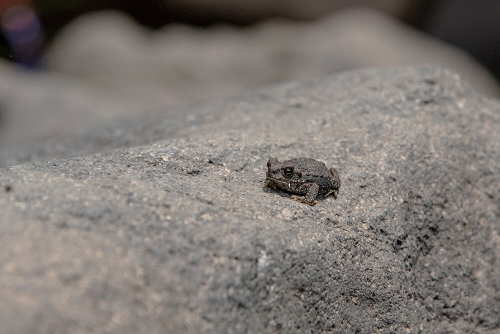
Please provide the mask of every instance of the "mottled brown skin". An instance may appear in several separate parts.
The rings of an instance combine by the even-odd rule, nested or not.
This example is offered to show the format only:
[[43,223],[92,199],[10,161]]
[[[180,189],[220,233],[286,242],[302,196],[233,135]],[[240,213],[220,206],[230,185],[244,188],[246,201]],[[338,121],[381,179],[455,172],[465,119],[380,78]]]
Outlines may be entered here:
[[317,204],[316,197],[321,194],[325,198],[332,193],[336,198],[340,185],[340,179],[338,173],[334,167],[328,169],[323,162],[320,162],[310,158],[301,157],[286,161],[280,162],[275,158],[270,158],[267,164],[268,170],[266,174],[266,182],[264,187],[278,188],[301,196],[292,195],[291,198],[297,201],[313,206]]

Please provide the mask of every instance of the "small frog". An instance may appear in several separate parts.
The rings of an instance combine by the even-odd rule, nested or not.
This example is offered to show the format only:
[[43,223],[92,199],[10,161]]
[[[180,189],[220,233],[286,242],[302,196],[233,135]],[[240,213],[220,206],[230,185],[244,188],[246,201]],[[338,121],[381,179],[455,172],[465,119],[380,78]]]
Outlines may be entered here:
[[335,168],[327,168],[324,163],[310,158],[302,157],[280,162],[275,158],[270,158],[267,164],[268,170],[266,174],[266,182],[264,187],[278,188],[301,196],[292,195],[291,198],[297,201],[313,206],[317,203],[316,199],[317,195],[323,195],[325,199],[328,195],[333,194],[336,198],[340,185],[340,180],[338,172]]

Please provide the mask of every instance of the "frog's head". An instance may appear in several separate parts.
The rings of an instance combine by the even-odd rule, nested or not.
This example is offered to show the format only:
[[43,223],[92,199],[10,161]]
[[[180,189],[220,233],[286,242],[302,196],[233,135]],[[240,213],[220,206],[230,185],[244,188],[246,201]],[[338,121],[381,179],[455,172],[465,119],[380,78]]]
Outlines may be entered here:
[[290,185],[290,183],[294,183],[301,178],[301,173],[294,168],[294,167],[278,161],[278,159],[274,158],[270,158],[267,164],[268,170],[266,174],[267,179],[283,185]]

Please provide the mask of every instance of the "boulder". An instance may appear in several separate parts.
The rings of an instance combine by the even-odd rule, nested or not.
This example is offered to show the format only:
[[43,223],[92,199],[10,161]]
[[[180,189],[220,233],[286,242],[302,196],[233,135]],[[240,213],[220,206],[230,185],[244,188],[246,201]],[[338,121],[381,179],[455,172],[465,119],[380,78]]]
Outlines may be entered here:
[[[500,236],[500,102],[479,95],[454,72],[435,67],[411,67],[366,70],[260,88],[234,97],[151,112],[126,122],[104,124],[99,133],[85,132],[61,145],[69,152],[81,148],[82,157],[13,166],[0,171],[0,321],[3,333],[347,333],[399,332],[420,333],[497,333],[500,329]],[[283,159],[302,156],[314,158],[338,169],[342,183],[338,197],[322,199],[313,207],[291,200],[289,193],[263,188],[268,157]],[[101,146],[84,145],[100,138]]]

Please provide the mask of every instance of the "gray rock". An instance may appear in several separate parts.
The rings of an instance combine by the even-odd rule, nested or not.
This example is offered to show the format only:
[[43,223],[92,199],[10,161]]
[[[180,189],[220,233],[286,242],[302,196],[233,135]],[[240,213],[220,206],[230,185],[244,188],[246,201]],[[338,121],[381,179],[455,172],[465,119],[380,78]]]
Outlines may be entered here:
[[6,166],[6,162],[2,161],[2,152],[11,151],[23,152],[25,148],[43,141],[42,147],[48,139],[55,139],[60,140],[62,136],[68,135],[118,117],[130,116],[137,113],[140,108],[129,101],[121,101],[90,87],[61,76],[55,73],[26,71],[14,66],[0,59],[0,166]]
[[[500,329],[499,217],[500,213],[500,103],[478,95],[454,73],[438,68],[424,67],[359,71],[261,89],[232,98],[153,113],[142,119],[108,127],[108,131],[120,128],[111,145],[103,145],[100,150],[122,146],[116,150],[91,156],[14,166],[0,171],[0,321],[3,333],[350,333],[401,333],[497,333]],[[300,156],[313,157],[337,168],[343,181],[338,198],[328,198],[311,207],[291,200],[286,193],[262,188],[268,156],[284,159]],[[155,143],[127,148],[161,139]]]

